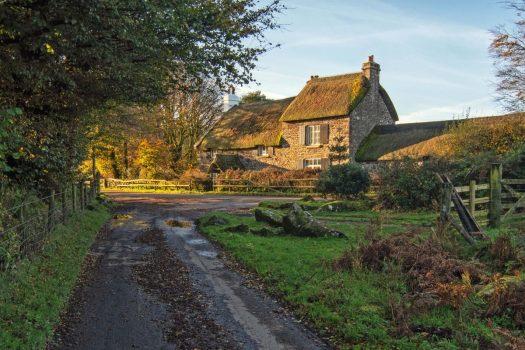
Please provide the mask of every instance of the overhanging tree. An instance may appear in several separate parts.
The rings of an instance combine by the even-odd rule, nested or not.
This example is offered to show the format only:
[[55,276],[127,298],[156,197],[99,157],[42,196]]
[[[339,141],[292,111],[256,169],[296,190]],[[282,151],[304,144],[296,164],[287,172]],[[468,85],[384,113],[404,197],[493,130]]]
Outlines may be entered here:
[[22,182],[47,184],[60,181],[62,177],[71,177],[81,160],[85,158],[87,147],[85,136],[96,111],[109,105],[154,103],[167,95],[168,91],[187,89],[188,78],[197,80],[210,79],[219,87],[250,82],[253,78],[251,74],[258,56],[272,46],[264,37],[265,30],[276,28],[275,14],[283,8],[278,0],[262,5],[257,0],[192,0],[168,1],[130,0],[86,1],[68,0],[7,0],[0,7],[0,109],[19,107],[24,112],[16,120],[22,129],[26,153],[12,164],[14,170],[7,175]]
[[525,13],[525,0],[506,1],[507,6],[515,11],[517,16],[512,29],[501,26],[497,28],[493,31],[494,37],[490,47],[490,52],[495,60],[496,71],[496,75],[498,79],[497,86],[498,99],[506,109],[513,111],[521,111],[525,109],[525,21],[524,17]]

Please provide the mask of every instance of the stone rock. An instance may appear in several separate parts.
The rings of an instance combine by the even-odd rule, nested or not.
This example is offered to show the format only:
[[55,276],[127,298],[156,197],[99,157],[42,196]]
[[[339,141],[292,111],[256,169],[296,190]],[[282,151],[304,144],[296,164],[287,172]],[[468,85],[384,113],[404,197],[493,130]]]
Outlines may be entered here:
[[223,218],[220,217],[216,215],[210,215],[212,216],[207,216],[201,217],[196,220],[196,224],[199,226],[203,227],[217,225],[223,225],[227,224],[227,221]]
[[256,208],[254,211],[256,221],[261,222],[265,222],[273,226],[282,226],[283,222],[283,216],[278,213],[274,211],[267,209]]
[[232,226],[227,228],[226,231],[230,232],[241,233],[246,233],[250,231],[250,227],[245,224],[237,224],[239,225]]
[[346,237],[343,233],[330,229],[317,220],[309,213],[301,208],[298,204],[294,203],[292,208],[287,215],[283,216],[283,227],[286,233],[293,235],[305,237]]

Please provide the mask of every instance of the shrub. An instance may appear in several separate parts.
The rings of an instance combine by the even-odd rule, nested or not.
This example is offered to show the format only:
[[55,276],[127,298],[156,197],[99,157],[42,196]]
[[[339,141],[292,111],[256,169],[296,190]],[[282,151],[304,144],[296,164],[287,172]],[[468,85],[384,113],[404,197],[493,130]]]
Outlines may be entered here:
[[211,191],[213,186],[211,178],[208,174],[197,168],[192,168],[187,170],[180,176],[179,180],[183,182],[188,182],[192,181],[195,189],[201,191]]
[[440,185],[435,174],[444,172],[449,165],[436,160],[418,161],[408,158],[403,159],[384,164],[378,169],[377,177],[378,193],[378,201],[383,208],[409,210],[425,208],[433,208],[439,197],[440,189]]
[[317,187],[318,191],[324,194],[330,194],[345,198],[355,197],[360,194],[368,190],[370,183],[370,178],[368,172],[358,165],[349,163],[347,164],[334,165],[330,167],[325,171],[321,173]]
[[525,143],[525,115],[515,115],[503,116],[491,118],[479,118],[469,119],[453,124],[448,131],[448,146],[450,146],[454,155],[459,157],[488,152],[494,152],[495,154],[502,155],[512,151]]

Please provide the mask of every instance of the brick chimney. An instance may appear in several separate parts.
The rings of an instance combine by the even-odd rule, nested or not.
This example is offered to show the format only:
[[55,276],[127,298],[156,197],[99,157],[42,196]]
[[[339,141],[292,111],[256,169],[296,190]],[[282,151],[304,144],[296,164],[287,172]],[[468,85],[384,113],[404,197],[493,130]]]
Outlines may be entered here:
[[239,104],[240,100],[240,99],[235,93],[235,88],[231,85],[228,90],[228,93],[223,96],[223,112],[227,111],[233,107]]
[[371,90],[374,91],[378,91],[379,87],[379,80],[380,66],[378,63],[374,62],[374,56],[370,55],[367,62],[363,63],[362,68],[362,73],[369,81],[371,86]]

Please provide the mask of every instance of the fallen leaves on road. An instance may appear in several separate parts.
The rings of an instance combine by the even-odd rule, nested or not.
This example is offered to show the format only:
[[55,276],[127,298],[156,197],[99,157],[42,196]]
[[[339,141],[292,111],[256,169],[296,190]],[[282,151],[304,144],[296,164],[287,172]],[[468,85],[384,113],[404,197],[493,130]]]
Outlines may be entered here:
[[167,304],[172,324],[167,331],[167,339],[181,349],[233,349],[237,347],[231,336],[220,326],[215,323],[206,313],[206,304],[203,297],[193,288],[187,268],[167,246],[162,231],[155,229],[149,229],[136,240],[141,243],[146,243],[156,248],[142,258],[146,264],[133,267],[134,277],[139,284],[148,292],[159,298],[163,302]]

